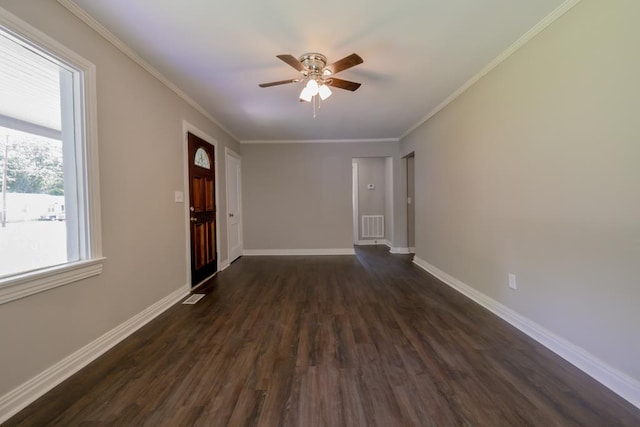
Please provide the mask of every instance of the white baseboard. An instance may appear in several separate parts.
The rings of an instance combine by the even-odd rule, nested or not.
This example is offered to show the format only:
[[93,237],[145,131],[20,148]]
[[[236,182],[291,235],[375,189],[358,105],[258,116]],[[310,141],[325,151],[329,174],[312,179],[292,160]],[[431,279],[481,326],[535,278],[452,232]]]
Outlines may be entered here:
[[189,286],[185,285],[131,318],[47,369],[0,398],[0,425],[43,395],[93,361],[140,328],[162,313],[189,294]]
[[412,253],[410,250],[410,248],[402,247],[390,247],[390,253],[395,254],[408,254]]
[[220,265],[219,266],[219,270],[217,271],[223,271],[230,266],[230,263],[228,259],[221,261]]
[[383,245],[390,246],[386,243],[389,241],[382,239],[373,239],[369,240],[359,240],[356,244],[360,246],[375,245]]
[[380,240],[362,240],[358,241],[357,245],[386,245],[390,250],[390,254],[407,254],[414,253],[414,251],[411,251],[411,248],[401,247],[393,247],[392,242],[386,239]]
[[484,294],[442,271],[416,256],[413,261],[417,265],[441,281],[495,314],[572,364],[620,396],[640,409],[640,381],[633,378],[608,365],[583,349],[568,341]]
[[248,256],[280,256],[303,255],[355,255],[355,250],[352,248],[340,248],[336,249],[260,249],[254,250],[246,249],[243,251],[243,255]]
[[356,244],[356,245],[360,246],[371,245],[376,245],[380,244],[376,241],[374,240],[358,240]]

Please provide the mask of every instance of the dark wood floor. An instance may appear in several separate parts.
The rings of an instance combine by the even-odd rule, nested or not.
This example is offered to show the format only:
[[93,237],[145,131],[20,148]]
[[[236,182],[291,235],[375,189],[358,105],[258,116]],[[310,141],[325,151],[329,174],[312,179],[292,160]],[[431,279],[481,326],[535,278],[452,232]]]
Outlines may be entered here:
[[225,425],[304,426],[454,426],[461,425],[484,426],[589,426],[640,425],[640,411],[529,338],[413,265],[407,256],[390,255],[384,247],[366,247],[358,250],[358,256],[290,257],[245,257],[236,262],[202,291],[208,295],[195,306],[177,305],[7,422],[7,425],[76,425],[221,426]]

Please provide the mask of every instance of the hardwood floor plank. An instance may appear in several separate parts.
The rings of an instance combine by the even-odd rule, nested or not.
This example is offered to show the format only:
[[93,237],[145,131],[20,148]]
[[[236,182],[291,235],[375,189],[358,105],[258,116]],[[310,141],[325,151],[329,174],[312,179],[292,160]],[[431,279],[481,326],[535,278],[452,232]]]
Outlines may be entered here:
[[229,425],[238,426],[250,426],[257,425],[264,403],[266,394],[264,391],[256,390],[249,388],[243,388],[238,398],[228,423]]
[[340,395],[339,378],[339,369],[335,366],[322,365],[317,368],[316,374],[317,376],[317,385],[319,390],[321,419],[323,420],[322,425],[333,426],[340,426],[345,425],[343,417],[343,404],[336,397]]
[[348,317],[345,313],[336,315],[334,324],[336,339],[336,355],[339,367],[344,368],[355,368],[357,364],[356,341],[353,333],[353,329]]
[[386,367],[383,363],[377,348],[375,344],[357,344],[359,359],[359,366],[358,370],[359,374],[357,378],[359,387],[361,394],[362,403],[364,407],[368,425],[387,426],[395,424],[402,419],[401,411],[393,395],[392,387],[388,380],[386,373]]
[[197,291],[206,295],[196,306],[176,305],[5,423],[9,426],[86,426],[118,425],[173,426],[249,425],[270,426],[560,426],[640,426],[640,411],[530,338],[412,264],[410,256],[390,255],[385,247],[358,247],[357,256],[289,257],[243,257]]
[[301,376],[301,380],[298,395],[298,403],[297,426],[314,426],[323,425],[319,406],[320,398],[320,393],[317,381],[317,367],[314,366],[306,368],[300,372]]
[[424,408],[421,401],[416,398],[416,394],[410,385],[394,386],[393,391],[404,419],[399,423],[402,425],[412,425],[416,426],[420,425],[427,426],[434,426],[430,419],[429,415]]
[[342,405],[342,410],[344,421],[344,425],[349,426],[367,426],[367,420],[362,403],[362,394],[358,386],[357,376],[358,374],[357,370],[353,368],[340,369],[339,382],[339,398]]

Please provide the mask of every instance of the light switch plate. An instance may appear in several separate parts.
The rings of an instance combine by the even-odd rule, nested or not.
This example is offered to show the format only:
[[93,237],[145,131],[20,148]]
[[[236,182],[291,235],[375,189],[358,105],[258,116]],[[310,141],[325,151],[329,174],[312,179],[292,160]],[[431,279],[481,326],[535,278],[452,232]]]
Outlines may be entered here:
[[184,193],[181,191],[175,191],[174,196],[175,202],[178,203],[183,203],[184,201]]

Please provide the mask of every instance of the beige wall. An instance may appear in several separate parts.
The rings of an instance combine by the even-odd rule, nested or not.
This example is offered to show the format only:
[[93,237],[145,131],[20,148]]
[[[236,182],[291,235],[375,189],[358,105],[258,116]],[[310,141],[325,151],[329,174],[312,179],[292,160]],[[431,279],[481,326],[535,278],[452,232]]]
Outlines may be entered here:
[[397,143],[382,143],[365,142],[361,143],[267,144],[243,144],[242,163],[243,202],[244,214],[244,248],[249,250],[282,249],[341,249],[352,248],[353,241],[352,186],[352,159],[359,157],[393,157],[395,162],[399,162]]
[[[184,190],[182,121],[186,120],[218,140],[219,188],[221,192],[219,210],[224,214],[224,145],[229,146],[239,153],[240,148],[232,139],[140,67],[69,13],[54,0],[0,0],[0,5],[95,64],[97,68],[97,95],[103,242],[103,251],[106,258],[103,273],[99,276],[12,302],[0,306],[0,367],[0,396],[19,385],[186,284],[187,273],[185,217],[185,204],[174,203],[174,190]],[[226,259],[226,228],[225,215],[221,215],[221,259]]]
[[[401,142],[403,155],[415,150],[417,256],[582,348],[635,379],[640,380],[640,309],[640,166],[640,128],[637,117],[640,110],[640,56],[638,52],[640,3],[634,0],[584,0]],[[507,288],[507,273],[516,273],[518,288],[515,292]]]

